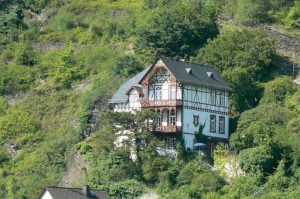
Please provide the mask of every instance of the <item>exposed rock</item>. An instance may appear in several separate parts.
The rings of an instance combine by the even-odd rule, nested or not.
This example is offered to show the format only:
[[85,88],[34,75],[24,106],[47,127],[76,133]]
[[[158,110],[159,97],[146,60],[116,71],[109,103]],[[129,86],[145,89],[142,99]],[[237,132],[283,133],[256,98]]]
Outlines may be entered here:
[[8,153],[11,157],[15,157],[19,152],[20,151],[20,147],[13,143],[9,142],[8,142],[4,144],[4,148],[6,149]]
[[79,153],[80,152],[75,152],[68,163],[66,170],[66,173],[64,177],[60,183],[59,182],[59,186],[66,187],[80,187],[84,185],[86,176],[85,177],[86,174],[83,168],[87,168],[87,165],[84,159],[84,156]]

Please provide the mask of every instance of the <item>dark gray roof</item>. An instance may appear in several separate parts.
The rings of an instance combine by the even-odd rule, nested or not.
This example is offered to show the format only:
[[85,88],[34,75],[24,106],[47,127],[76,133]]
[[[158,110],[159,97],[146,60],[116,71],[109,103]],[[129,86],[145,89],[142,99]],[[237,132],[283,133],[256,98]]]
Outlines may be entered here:
[[[223,90],[230,90],[230,87],[218,73],[214,68],[201,64],[194,64],[181,61],[176,61],[169,58],[160,58],[163,62],[170,70],[179,82],[183,82],[192,84],[201,85]],[[191,69],[191,74],[186,71],[187,67]],[[212,72],[212,77],[208,76],[207,72]]]
[[143,77],[148,71],[151,68],[149,67],[145,69],[132,78],[130,79],[122,85],[121,86],[109,102],[110,103],[118,103],[127,102],[128,100],[128,95],[126,95],[127,91],[134,86],[141,87],[141,85],[139,83],[140,81]]
[[91,193],[89,197],[85,197],[87,196],[84,194],[83,195],[82,189],[76,188],[72,188],[54,187],[50,187],[46,188],[50,194],[53,198],[54,199],[111,199],[106,191],[101,191],[93,189],[90,189],[90,193]]

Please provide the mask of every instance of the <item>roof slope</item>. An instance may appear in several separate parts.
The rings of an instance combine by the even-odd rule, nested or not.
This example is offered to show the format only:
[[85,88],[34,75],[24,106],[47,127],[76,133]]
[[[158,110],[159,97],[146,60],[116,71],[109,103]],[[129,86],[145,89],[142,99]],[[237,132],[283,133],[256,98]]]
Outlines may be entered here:
[[126,95],[127,91],[134,86],[136,86],[140,87],[141,85],[139,83],[140,81],[143,77],[148,71],[151,68],[149,67],[148,67],[136,75],[132,78],[130,79],[122,85],[121,86],[115,94],[111,99],[109,102],[110,103],[118,103],[127,102],[128,100],[128,95]]
[[[230,90],[230,87],[218,73],[214,68],[201,64],[194,64],[180,61],[176,61],[169,58],[161,58],[161,59],[165,65],[169,68],[179,82],[183,82],[193,84],[202,85],[219,89],[226,90]],[[191,73],[187,73],[186,68],[190,68],[192,72]],[[212,72],[213,75],[210,77],[208,76],[207,72]]]
[[91,189],[90,190],[91,196],[88,197],[88,198],[83,194],[82,189],[76,188],[72,188],[54,187],[50,187],[46,188],[50,194],[53,198],[54,199],[111,199],[106,191],[102,191]]

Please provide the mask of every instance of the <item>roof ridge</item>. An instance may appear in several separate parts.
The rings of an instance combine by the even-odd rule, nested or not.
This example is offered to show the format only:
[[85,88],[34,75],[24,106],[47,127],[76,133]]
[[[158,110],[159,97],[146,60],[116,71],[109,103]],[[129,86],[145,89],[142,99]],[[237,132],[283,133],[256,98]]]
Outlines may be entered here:
[[195,63],[187,61],[176,60],[172,58],[168,57],[163,57],[160,59],[168,59],[175,62],[180,62],[181,63],[188,64],[196,66],[202,66],[203,68],[203,66],[208,68],[212,68],[212,69],[216,70],[215,67],[205,64],[201,63]]
[[[51,186],[47,186],[46,189],[50,188],[59,189],[75,189],[82,190],[82,188],[78,188],[64,187],[59,187]],[[98,189],[89,188],[90,190],[97,191],[101,191],[106,192],[106,191]]]

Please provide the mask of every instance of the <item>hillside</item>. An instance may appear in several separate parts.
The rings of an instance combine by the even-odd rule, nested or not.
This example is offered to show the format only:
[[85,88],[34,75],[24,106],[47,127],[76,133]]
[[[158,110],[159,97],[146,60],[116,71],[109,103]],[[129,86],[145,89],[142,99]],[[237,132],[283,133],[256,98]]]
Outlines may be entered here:
[[[70,176],[70,171],[80,172],[84,156],[88,172],[88,182],[94,188],[107,189],[113,198],[136,198],[146,192],[166,198],[300,198],[300,88],[291,82],[297,77],[300,64],[300,5],[298,1],[269,0],[264,2],[252,0],[90,0],[81,1],[61,0],[0,0],[0,186],[0,198],[37,198],[45,186],[56,186],[60,184],[68,186],[82,186],[75,176]],[[182,144],[178,145],[179,156],[177,160],[157,155],[154,150],[161,143],[153,136],[141,136],[148,144],[146,148],[138,153],[139,162],[131,162],[127,148],[114,149],[113,144],[115,130],[112,124],[116,122],[136,128],[146,115],[114,114],[107,111],[107,102],[122,83],[147,66],[160,56],[164,56],[213,66],[232,86],[230,110],[230,150],[219,147],[215,162],[228,162],[237,160],[244,175],[227,180],[223,171],[212,170],[209,158],[201,158],[183,149]]]

